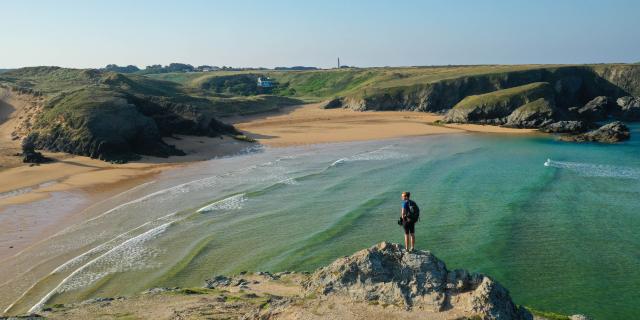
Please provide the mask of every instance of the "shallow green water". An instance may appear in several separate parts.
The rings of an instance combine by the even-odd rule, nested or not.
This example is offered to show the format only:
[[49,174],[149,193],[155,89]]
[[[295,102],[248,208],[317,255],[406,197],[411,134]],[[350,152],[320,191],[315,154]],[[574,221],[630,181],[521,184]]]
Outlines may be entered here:
[[[640,127],[634,126],[634,141],[616,145],[574,144],[557,142],[547,137],[509,137],[486,135],[449,135],[386,141],[327,145],[302,148],[269,150],[231,159],[218,159],[162,178],[150,186],[122,196],[118,201],[128,203],[54,238],[49,244],[52,255],[65,256],[66,263],[33,292],[50,293],[46,303],[135,293],[154,286],[197,286],[213,274],[251,271],[311,270],[336,258],[385,240],[403,242],[402,230],[396,223],[402,191],[409,190],[422,209],[422,221],[416,226],[417,248],[431,250],[451,268],[462,268],[487,273],[507,287],[517,303],[567,314],[582,313],[601,319],[633,318],[639,312],[640,298],[640,158]],[[33,294],[25,304],[38,302],[43,294]]]

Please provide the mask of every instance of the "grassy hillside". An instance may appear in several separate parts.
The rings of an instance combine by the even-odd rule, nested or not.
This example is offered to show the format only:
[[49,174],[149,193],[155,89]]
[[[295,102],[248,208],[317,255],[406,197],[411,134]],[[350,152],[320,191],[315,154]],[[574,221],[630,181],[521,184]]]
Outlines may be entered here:
[[308,101],[319,101],[337,97],[354,95],[361,96],[370,93],[381,92],[395,88],[431,83],[443,80],[456,78],[464,76],[521,71],[543,67],[538,65],[518,65],[516,66],[468,66],[381,68],[351,69],[315,70],[307,71],[218,71],[203,73],[174,73],[154,74],[146,75],[150,78],[178,83],[187,88],[202,88],[202,84],[215,78],[236,75],[268,76],[277,81],[281,90],[275,93],[279,95],[288,96]]
[[248,97],[211,95],[205,90],[184,87],[179,83],[154,79],[138,75],[126,75],[112,72],[51,67],[37,67],[13,70],[0,74],[0,85],[25,93],[44,96],[46,100],[45,106],[39,114],[28,138],[40,149],[73,153],[113,161],[124,161],[137,158],[141,155],[166,156],[183,153],[161,141],[161,137],[176,134],[182,134],[214,136],[227,133],[236,134],[235,128],[217,121],[218,116],[253,113],[276,109],[299,101],[285,97],[258,95]]
[[[525,121],[533,115],[543,114],[550,117],[553,113],[553,105],[554,97],[553,88],[546,82],[537,82],[511,88],[499,90],[484,94],[467,96],[450,110],[445,117],[444,121],[451,122],[474,122],[500,124],[504,124],[511,120]],[[520,126],[515,123],[514,126]]]
[[454,106],[454,109],[459,110],[472,110],[481,107],[485,107],[489,108],[494,107],[505,106],[511,103],[515,100],[522,102],[526,100],[534,100],[544,95],[545,93],[550,91],[549,83],[544,82],[537,82],[507,89],[499,90],[484,94],[468,96]]
[[148,75],[148,77],[175,82],[193,90],[202,90],[204,84],[214,81],[218,78],[243,75],[252,77],[267,76],[278,82],[278,88],[272,94],[290,97],[310,102],[341,98],[345,107],[361,110],[391,110],[404,109],[430,111],[448,110],[467,96],[481,94],[536,82],[549,82],[560,90],[558,97],[560,105],[583,104],[588,99],[599,94],[616,95],[627,94],[640,95],[640,67],[636,65],[612,65],[497,65],[387,68],[344,69],[301,71],[243,71],[239,72],[219,71],[204,73],[171,73]]

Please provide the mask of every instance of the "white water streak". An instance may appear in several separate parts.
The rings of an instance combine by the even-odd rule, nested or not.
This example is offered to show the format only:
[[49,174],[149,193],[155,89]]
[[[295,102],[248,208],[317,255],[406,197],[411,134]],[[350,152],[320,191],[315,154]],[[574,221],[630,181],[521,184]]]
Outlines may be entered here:
[[555,161],[548,158],[544,165],[548,167],[552,167],[569,170],[575,172],[580,175],[588,177],[607,177],[640,180],[640,169],[629,167],[599,164],[581,163],[577,162]]

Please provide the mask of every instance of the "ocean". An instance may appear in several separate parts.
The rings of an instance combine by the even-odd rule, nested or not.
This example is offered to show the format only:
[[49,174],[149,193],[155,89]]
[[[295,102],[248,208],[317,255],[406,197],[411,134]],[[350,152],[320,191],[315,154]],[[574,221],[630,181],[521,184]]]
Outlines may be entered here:
[[25,311],[33,307],[97,297],[131,295],[152,287],[202,286],[206,278],[243,271],[311,271],[340,257],[383,241],[403,242],[402,228],[395,223],[399,215],[401,191],[410,191],[421,209],[421,220],[416,227],[417,249],[429,250],[446,263],[449,269],[462,268],[487,274],[508,288],[515,302],[538,309],[568,314],[581,313],[600,319],[634,318],[640,310],[640,138],[640,126],[634,124],[631,141],[613,145],[565,143],[544,135],[516,136],[481,134],[452,134],[379,141],[328,144],[286,148],[257,148],[243,155],[211,160],[161,174],[158,178],[94,206],[87,213],[95,218],[68,228],[16,257],[14,263],[20,275],[1,284],[25,293],[11,309]]

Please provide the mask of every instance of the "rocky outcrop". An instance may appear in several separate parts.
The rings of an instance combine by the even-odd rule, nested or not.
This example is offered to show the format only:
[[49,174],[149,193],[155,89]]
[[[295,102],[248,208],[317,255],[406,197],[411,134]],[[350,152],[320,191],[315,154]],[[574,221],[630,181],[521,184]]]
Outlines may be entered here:
[[523,105],[515,110],[507,117],[505,126],[509,127],[524,128],[537,128],[548,125],[553,122],[556,115],[555,104],[552,100],[541,98]]
[[324,109],[331,109],[342,108],[343,106],[343,99],[339,98],[335,98],[331,100],[330,100],[320,106]]
[[530,319],[531,315],[526,310],[515,305],[512,301],[507,290],[487,276],[462,270],[448,270],[443,262],[427,251],[407,252],[398,245],[384,242],[370,248],[337,260],[330,265],[315,272],[303,285],[308,292],[324,295],[339,295],[355,301],[366,302],[373,301],[380,304],[400,306],[409,309],[422,309],[434,312],[439,312],[454,308],[458,309],[472,316],[478,316],[484,319]]
[[[64,152],[81,155],[108,161],[123,162],[140,158],[138,154],[164,157],[185,154],[162,141],[160,131],[154,120],[140,113],[136,105],[129,102],[124,95],[105,90],[95,89],[88,89],[69,94],[46,109],[27,139],[33,143],[37,149]],[[75,102],[79,100],[84,101],[79,107]]]
[[569,136],[564,136],[560,138],[565,141],[586,142],[592,142],[613,143],[622,141],[630,139],[630,132],[628,127],[624,123],[617,121],[604,125],[597,129],[590,131],[586,133],[577,135]]
[[591,121],[600,121],[605,119],[615,111],[615,104],[612,99],[606,96],[598,96],[591,100],[582,107],[577,110],[578,115],[582,118]]
[[617,111],[617,117],[623,120],[632,121],[636,121],[640,120],[640,97],[625,96],[617,99],[616,103],[619,109]]
[[37,164],[50,162],[53,160],[46,157],[41,153],[36,151],[34,142],[30,139],[24,139],[22,143],[22,151],[23,163],[28,163]]
[[552,122],[555,111],[553,90],[549,84],[544,82],[537,82],[530,84],[480,95],[468,96],[448,111],[443,120],[450,123],[476,123],[504,125],[508,123],[512,126],[521,127],[535,127]]
[[548,82],[554,89],[556,106],[564,110],[570,107],[583,105],[590,100],[597,96],[619,97],[626,95],[640,95],[640,65],[610,65],[606,66],[570,66],[534,69],[529,70],[461,76],[438,81],[359,92],[345,96],[343,107],[358,110],[407,110],[437,112],[445,112],[453,107],[467,96],[483,94],[524,85],[536,82]]
[[572,120],[570,121],[560,121],[552,123],[542,127],[540,130],[544,132],[551,133],[569,133],[573,134],[580,133],[587,131],[590,127],[587,123],[583,121]]

